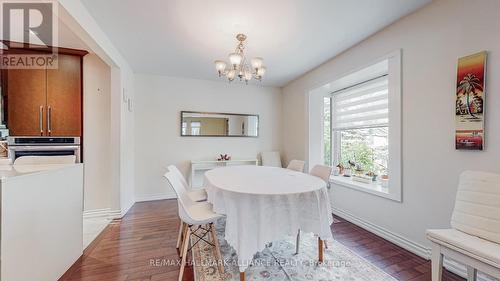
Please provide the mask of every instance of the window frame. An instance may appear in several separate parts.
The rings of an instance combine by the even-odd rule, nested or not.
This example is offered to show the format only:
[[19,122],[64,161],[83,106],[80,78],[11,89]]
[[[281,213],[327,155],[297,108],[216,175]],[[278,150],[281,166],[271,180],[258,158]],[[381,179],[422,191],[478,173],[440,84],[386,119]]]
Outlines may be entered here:
[[[323,98],[331,96],[332,92],[341,88],[335,89],[332,85],[346,77],[361,73],[378,63],[387,61],[388,90],[389,116],[388,130],[389,146],[389,159],[388,163],[389,177],[388,187],[385,188],[378,184],[372,183],[368,184],[354,181],[350,178],[335,176],[331,176],[331,182],[333,187],[338,186],[353,189],[382,197],[402,203],[402,143],[401,114],[402,108],[401,55],[401,50],[397,50],[382,57],[367,65],[340,77],[332,82],[309,93],[312,94],[318,91],[323,92]],[[331,163],[336,165],[340,155],[340,150],[335,147],[335,143],[340,143],[340,139],[333,138],[340,138],[340,134],[335,134],[332,129],[333,107],[333,102],[330,100],[330,135]],[[370,77],[365,75],[363,78],[356,82],[369,81]],[[324,142],[321,142],[321,153],[324,154],[323,150]],[[311,148],[313,144],[309,143],[309,147]],[[329,90],[327,93],[325,87]],[[353,82],[351,85],[357,84]]]

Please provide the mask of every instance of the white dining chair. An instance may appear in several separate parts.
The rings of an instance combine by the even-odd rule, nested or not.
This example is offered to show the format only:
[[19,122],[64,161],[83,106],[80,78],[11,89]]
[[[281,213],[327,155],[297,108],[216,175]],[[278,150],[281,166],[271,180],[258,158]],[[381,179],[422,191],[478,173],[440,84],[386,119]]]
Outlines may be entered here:
[[76,162],[76,156],[74,155],[64,155],[62,156],[22,156],[16,159],[13,164],[16,165],[37,165],[58,164],[75,164]]
[[454,209],[451,218],[451,228],[445,229],[427,229],[427,237],[431,242],[431,281],[442,281],[443,262],[444,256],[467,266],[467,281],[475,281],[479,279],[477,275],[478,271],[483,272],[493,277],[487,280],[500,280],[500,174],[480,171],[464,171],[460,176]]
[[[187,182],[182,174],[178,168],[174,165],[169,165],[167,168],[169,172],[171,172],[177,179],[181,184],[180,188],[183,188],[188,197],[193,201],[198,202],[202,202],[207,200],[207,194],[205,190],[206,189],[194,190],[189,190]],[[179,234],[177,244],[176,246],[178,250],[182,241],[182,234],[183,230],[185,227],[183,222],[182,221],[179,227]]]
[[305,162],[300,160],[291,160],[287,167],[287,169],[294,170],[294,171],[303,172],[304,170],[304,168]]
[[207,194],[205,189],[191,190],[186,180],[183,175],[178,168],[174,165],[170,165],[166,168],[175,175],[181,183],[188,195],[193,201],[197,202],[206,201],[207,199]]
[[[313,176],[319,177],[327,183],[327,186],[329,186],[330,177],[331,175],[332,169],[330,166],[320,165],[315,165],[311,170],[309,174]],[[300,240],[301,232],[299,228],[296,239],[296,254],[298,254],[300,249]],[[326,241],[322,241],[325,246],[325,248],[328,248]]]
[[280,167],[281,169],[282,165],[281,160],[280,153],[276,151],[272,151],[270,152],[262,152],[261,155],[261,162],[262,166]]
[[[164,176],[173,188],[177,195],[179,217],[184,227],[182,233],[179,233],[177,244],[179,245],[181,240],[182,239],[182,245],[180,253],[182,258],[180,271],[178,281],[182,281],[183,274],[186,263],[187,253],[193,246],[201,240],[214,247],[216,257],[220,272],[224,275],[224,268],[220,251],[220,247],[215,229],[214,223],[223,216],[213,212],[211,203],[205,202],[196,202],[191,199],[177,176],[171,172],[167,172]],[[198,239],[192,244],[191,248],[188,248],[191,240],[191,238]],[[206,237],[211,237],[211,241],[207,240]]]
[[310,175],[318,177],[325,181],[327,184],[329,183],[332,170],[332,167],[323,165],[316,165],[311,169],[310,174]]

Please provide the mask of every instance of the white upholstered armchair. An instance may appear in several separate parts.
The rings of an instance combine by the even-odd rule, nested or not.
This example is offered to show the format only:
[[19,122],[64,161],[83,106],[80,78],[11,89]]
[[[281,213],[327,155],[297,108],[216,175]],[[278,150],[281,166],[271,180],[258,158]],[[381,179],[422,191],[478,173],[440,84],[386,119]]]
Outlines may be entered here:
[[468,281],[476,280],[478,270],[496,278],[500,278],[500,174],[481,172],[466,171],[461,174],[455,205],[451,221],[452,229],[427,230],[427,237],[432,243],[432,281],[441,281],[443,256],[448,257],[467,266]]

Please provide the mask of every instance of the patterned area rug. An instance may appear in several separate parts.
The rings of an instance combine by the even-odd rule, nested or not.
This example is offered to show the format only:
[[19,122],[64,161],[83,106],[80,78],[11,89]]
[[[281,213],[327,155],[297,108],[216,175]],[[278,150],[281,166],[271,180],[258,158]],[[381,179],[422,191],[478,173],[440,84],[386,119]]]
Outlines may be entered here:
[[[395,281],[395,279],[367,261],[357,255],[336,241],[328,241],[328,248],[324,251],[325,262],[318,266],[317,259],[317,239],[311,234],[302,233],[301,238],[300,253],[295,256],[295,237],[288,237],[281,241],[273,242],[270,246],[254,256],[253,264],[246,271],[246,280],[253,281],[304,281],[308,280],[331,281]],[[195,280],[200,281],[239,281],[239,272],[237,264],[237,257],[234,249],[230,247],[224,239],[224,231],[225,221],[221,218],[216,227],[221,247],[221,253],[226,263],[224,275],[220,274],[217,266],[213,248],[202,241],[195,245],[192,250]]]

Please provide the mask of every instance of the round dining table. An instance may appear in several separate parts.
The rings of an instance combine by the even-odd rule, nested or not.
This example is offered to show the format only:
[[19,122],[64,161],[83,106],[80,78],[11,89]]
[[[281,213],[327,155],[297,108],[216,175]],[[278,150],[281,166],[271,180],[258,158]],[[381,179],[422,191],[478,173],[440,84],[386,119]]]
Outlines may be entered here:
[[310,232],[318,235],[318,252],[320,262],[322,262],[323,254],[323,241],[333,239],[330,227],[333,221],[330,202],[328,196],[327,183],[320,178],[307,174],[277,167],[255,166],[232,166],[217,168],[206,172],[204,176],[205,187],[208,195],[208,200],[213,206],[213,210],[217,213],[226,215],[225,239],[235,250],[238,256],[238,263],[240,274],[240,281],[245,279],[245,270],[251,263],[254,255],[265,248],[267,243],[284,239],[287,235],[296,235],[299,229],[303,232]]

